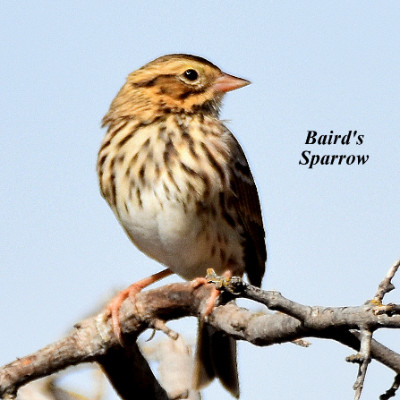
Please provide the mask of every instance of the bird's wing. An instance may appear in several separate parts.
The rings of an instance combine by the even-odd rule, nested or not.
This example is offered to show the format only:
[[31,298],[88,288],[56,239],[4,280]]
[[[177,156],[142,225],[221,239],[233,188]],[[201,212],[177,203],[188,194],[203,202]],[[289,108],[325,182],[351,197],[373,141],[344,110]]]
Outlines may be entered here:
[[246,270],[250,283],[257,286],[261,286],[261,282],[265,271],[265,265],[267,257],[265,239],[265,235],[258,192],[245,155],[239,143],[232,135],[234,145],[232,151],[231,186],[233,193],[233,201],[241,222],[244,228],[245,250],[245,258]]

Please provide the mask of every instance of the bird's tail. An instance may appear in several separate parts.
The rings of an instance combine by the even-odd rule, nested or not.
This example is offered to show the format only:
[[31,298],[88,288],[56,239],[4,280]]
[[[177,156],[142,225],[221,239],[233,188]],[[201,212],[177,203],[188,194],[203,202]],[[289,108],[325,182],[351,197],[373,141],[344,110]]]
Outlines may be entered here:
[[236,341],[230,337],[201,320],[199,320],[198,336],[196,354],[194,374],[194,389],[199,390],[211,382],[214,378],[218,378],[223,386],[236,398],[239,398],[239,384],[237,366],[237,354]]

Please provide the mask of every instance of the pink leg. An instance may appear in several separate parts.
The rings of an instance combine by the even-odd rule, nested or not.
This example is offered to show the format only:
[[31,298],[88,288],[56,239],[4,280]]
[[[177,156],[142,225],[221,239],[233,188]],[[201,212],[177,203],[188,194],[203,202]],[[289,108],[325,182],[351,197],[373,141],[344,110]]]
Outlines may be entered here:
[[107,306],[106,313],[111,316],[113,329],[115,335],[120,343],[122,344],[121,326],[119,316],[119,311],[123,301],[129,297],[134,299],[137,294],[143,289],[151,284],[172,274],[173,273],[170,269],[166,269],[141,280],[134,283],[127,288],[122,291],[116,296],[115,296]]
[[[207,316],[214,310],[216,300],[220,294],[220,290],[215,287],[214,288],[207,302],[207,306],[204,312],[203,317]],[[233,277],[232,271],[228,269],[222,274],[222,278],[217,276],[213,269],[207,269],[207,276],[215,276],[217,284],[222,285],[218,287],[220,287],[224,284],[224,280],[229,280]],[[199,277],[192,281],[192,286],[195,288],[213,281],[212,279],[208,278]]]
[[209,315],[213,310],[214,309],[216,300],[220,294],[220,290],[214,287],[209,299],[208,298],[207,305],[207,306],[204,312],[203,317],[205,317]]

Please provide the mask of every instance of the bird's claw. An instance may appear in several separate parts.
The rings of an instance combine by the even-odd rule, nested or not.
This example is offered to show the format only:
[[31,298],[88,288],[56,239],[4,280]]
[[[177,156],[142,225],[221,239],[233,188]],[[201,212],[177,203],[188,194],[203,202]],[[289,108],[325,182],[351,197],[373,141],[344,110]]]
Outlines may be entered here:
[[216,273],[213,268],[208,268],[207,271],[206,278],[209,283],[211,283],[215,284],[216,288],[218,289],[229,286],[230,281],[230,277],[221,276],[216,274]]
[[216,273],[213,268],[208,268],[207,271],[206,278],[209,283],[214,283],[217,289],[224,289],[231,293],[232,294],[238,294],[240,293],[236,293],[234,287],[239,283],[237,282],[242,282],[242,278],[238,277],[239,276],[223,275],[221,276],[217,274]]

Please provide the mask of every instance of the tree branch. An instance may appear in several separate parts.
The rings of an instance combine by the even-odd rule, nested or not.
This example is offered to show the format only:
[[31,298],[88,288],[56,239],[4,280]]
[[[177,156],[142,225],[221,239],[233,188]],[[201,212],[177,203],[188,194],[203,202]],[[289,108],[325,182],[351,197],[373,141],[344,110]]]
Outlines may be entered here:
[[391,267],[388,271],[385,277],[381,283],[379,285],[376,293],[374,299],[378,304],[382,303],[384,296],[389,292],[395,288],[391,281],[392,281],[393,278],[397,271],[400,266],[400,257]]
[[[191,283],[178,283],[137,294],[135,303],[128,299],[122,304],[120,316],[122,330],[127,346],[122,348],[113,333],[109,318],[105,316],[104,312],[79,322],[68,336],[42,349],[31,355],[15,361],[0,368],[0,397],[13,399],[19,387],[30,381],[79,363],[96,361],[100,363],[121,396],[126,399],[133,398],[132,386],[139,399],[137,384],[132,385],[133,378],[137,381],[143,398],[168,399],[168,396],[158,383],[145,360],[140,354],[135,344],[138,335],[148,328],[160,329],[174,338],[174,333],[165,326],[164,321],[180,318],[186,316],[201,316],[213,288],[211,284],[204,285],[194,289]],[[215,308],[208,318],[208,323],[239,340],[245,340],[259,346],[288,342],[307,337],[315,337],[334,340],[360,351],[360,330],[365,329],[370,332],[382,328],[400,328],[400,316],[383,313],[376,313],[376,306],[372,302],[356,307],[334,307],[306,306],[288,299],[275,291],[268,292],[244,283],[240,280],[232,279],[232,286],[229,290],[235,292],[234,297],[245,297],[258,302],[279,313],[254,313],[239,307],[232,302]],[[400,355],[392,351],[369,337],[370,343],[364,343],[364,353],[400,374]],[[232,294],[223,293],[221,300],[227,296],[232,298]]]

